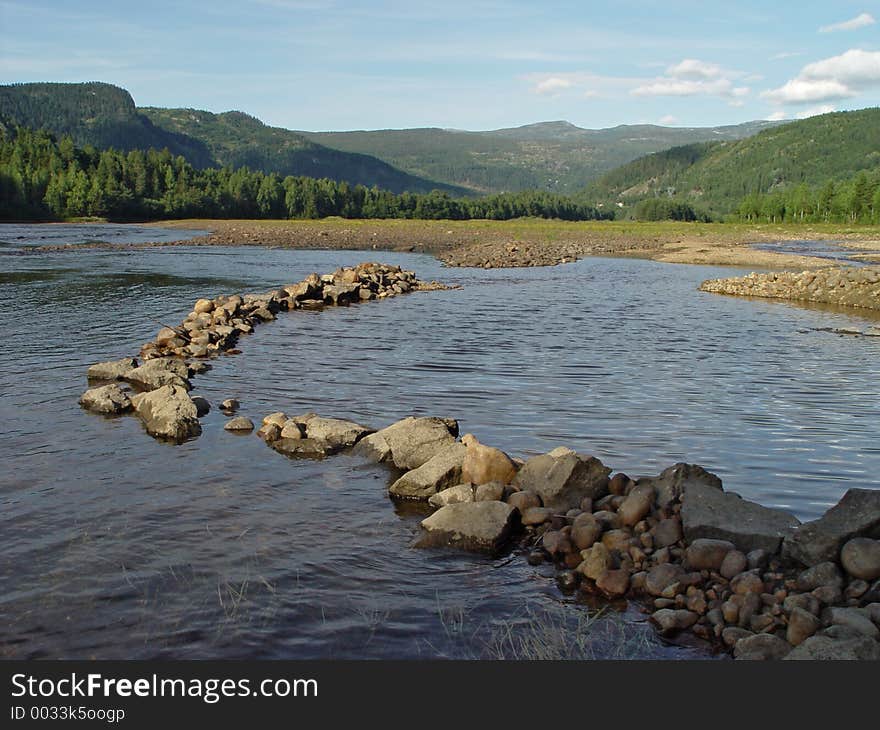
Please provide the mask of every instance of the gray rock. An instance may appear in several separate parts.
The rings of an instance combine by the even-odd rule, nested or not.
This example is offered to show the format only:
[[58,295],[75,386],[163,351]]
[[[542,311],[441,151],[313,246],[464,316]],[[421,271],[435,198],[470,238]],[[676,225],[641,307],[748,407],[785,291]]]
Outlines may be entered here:
[[539,525],[548,521],[553,517],[554,511],[548,508],[542,507],[528,507],[522,513],[522,524],[529,526]]
[[144,390],[153,390],[167,385],[171,385],[188,390],[192,389],[188,379],[189,371],[184,361],[178,358],[166,357],[168,358],[155,358],[147,361],[138,367],[127,372],[122,379]]
[[797,608],[804,610],[816,616],[819,614],[821,607],[820,601],[816,597],[809,593],[794,593],[785,597],[783,604],[783,608],[786,613],[791,613]]
[[371,428],[347,420],[315,416],[308,419],[306,423],[306,434],[307,438],[327,443],[332,449],[337,450],[353,446],[364,436],[374,432]]
[[812,613],[799,607],[794,607],[789,616],[786,637],[787,641],[793,646],[798,646],[811,636],[817,632],[821,626],[820,620]]
[[828,607],[822,613],[822,620],[827,625],[838,625],[847,627],[858,633],[876,640],[880,638],[880,631],[863,609],[847,607]]
[[744,638],[750,637],[755,635],[752,631],[735,626],[727,626],[722,631],[721,638],[725,645],[732,648],[736,645],[738,641]]
[[86,390],[80,398],[79,403],[82,407],[93,412],[108,415],[120,414],[131,410],[132,404],[128,396],[119,386],[114,383]]
[[418,543],[419,547],[450,546],[472,550],[485,550],[494,551],[501,547],[516,527],[518,511],[506,503],[489,501],[452,504],[443,507],[422,522],[425,534]]
[[164,385],[154,390],[134,395],[131,400],[136,414],[143,423],[148,433],[158,438],[180,442],[190,437],[197,436],[202,432],[198,419],[197,409],[185,389],[176,385]]
[[240,403],[237,399],[233,398],[229,398],[221,401],[220,407],[222,410],[232,412],[236,411],[240,407]]
[[699,618],[698,613],[682,609],[667,609],[669,608],[656,611],[650,616],[650,620],[656,624],[664,635],[669,635],[688,628],[696,623]]
[[594,457],[584,457],[569,449],[561,447],[548,453],[531,458],[522,467],[514,479],[513,484],[523,490],[532,491],[540,497],[545,507],[564,512],[573,507],[578,506],[585,497],[597,499],[605,495],[608,489],[608,475],[612,471]]
[[389,426],[363,439],[354,453],[374,461],[392,461],[397,468],[409,470],[416,469],[455,442],[450,423],[455,424],[454,429],[457,433],[457,424],[449,419],[408,417]]
[[[503,499],[504,485],[497,482],[489,482],[476,487],[474,494],[474,501],[500,501]],[[464,464],[463,469],[464,472]]]
[[507,502],[516,508],[522,513],[527,509],[533,507],[540,507],[541,503],[539,497],[531,491],[520,491],[512,493],[508,498]]
[[841,563],[846,572],[852,576],[867,581],[871,581],[880,578],[880,540],[863,537],[857,537],[846,542],[842,548],[840,557]]
[[787,660],[880,660],[880,643],[867,637],[836,639],[832,637],[815,635],[807,639],[783,658]]
[[205,398],[201,396],[196,395],[191,397],[191,399],[196,406],[198,418],[208,414],[210,411],[210,404]]
[[680,519],[676,517],[661,520],[650,532],[653,537],[653,543],[655,548],[660,548],[672,546],[683,538]]
[[661,596],[668,587],[680,581],[685,572],[680,565],[669,563],[665,563],[654,567],[647,573],[645,584],[645,590],[651,595],[657,597]]
[[592,517],[593,516],[586,513],[575,519],[571,531],[571,539],[577,549],[582,550],[592,547],[594,543],[601,538],[604,527],[602,523]]
[[450,504],[470,502],[475,501],[474,496],[474,488],[469,484],[459,484],[443,490],[431,496],[428,500],[430,505],[438,508]]
[[800,591],[811,591],[819,587],[826,586],[842,587],[843,583],[843,576],[840,570],[836,564],[832,562],[824,562],[813,566],[804,570],[797,576],[797,586]]
[[748,569],[749,565],[747,557],[744,553],[738,550],[732,550],[726,554],[720,566],[719,573],[725,578],[729,580]]
[[336,453],[336,450],[326,442],[307,438],[303,439],[279,438],[269,444],[274,450],[282,454],[291,458],[299,458],[320,459]]
[[643,477],[638,480],[638,484],[649,483],[655,488],[656,502],[660,508],[667,507],[680,498],[692,485],[701,485],[721,489],[722,483],[720,478],[698,465],[678,463],[664,470],[658,477]]
[[734,544],[726,540],[701,538],[695,540],[687,547],[685,555],[688,564],[692,570],[705,570],[718,571],[728,553],[735,549]]
[[453,441],[444,449],[420,466],[406,473],[392,484],[389,491],[395,497],[410,499],[426,499],[444,489],[461,483],[462,473],[461,469],[466,452],[466,447],[462,444]]
[[763,633],[739,639],[734,646],[734,658],[738,660],[777,660],[785,658],[792,650],[791,645],[786,641],[772,634]]
[[383,463],[391,460],[391,449],[381,432],[377,432],[363,437],[355,446],[352,452],[355,455],[375,463]]
[[862,536],[880,539],[880,490],[858,489],[854,488],[848,490],[841,500],[819,519],[802,525],[792,534],[786,537],[783,544],[783,557],[808,566],[822,562],[836,560],[844,543],[852,538]]
[[245,417],[236,417],[231,419],[224,424],[224,429],[228,431],[252,431],[255,427],[253,422],[249,419]]
[[122,380],[131,371],[138,367],[138,363],[136,359],[132,358],[124,358],[119,360],[103,362],[95,364],[89,367],[87,371],[87,378],[90,380]]
[[751,570],[756,569],[765,570],[769,563],[770,555],[766,550],[760,549],[750,551],[747,555],[747,567]]
[[684,536],[688,543],[700,538],[711,538],[727,540],[744,553],[759,549],[772,553],[777,551],[784,537],[790,534],[800,522],[795,517],[783,511],[769,508],[744,499],[735,493],[725,492],[720,488],[707,483],[694,481],[690,483],[682,496],[682,508],[681,513]]

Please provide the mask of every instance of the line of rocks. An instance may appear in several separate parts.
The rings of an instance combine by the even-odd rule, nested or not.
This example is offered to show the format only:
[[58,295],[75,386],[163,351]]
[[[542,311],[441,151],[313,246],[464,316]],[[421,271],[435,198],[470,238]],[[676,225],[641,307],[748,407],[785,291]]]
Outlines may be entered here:
[[752,273],[745,276],[703,281],[699,290],[713,293],[804,301],[880,310],[880,266],[861,267],[839,267],[797,272]]
[[[496,551],[518,539],[531,564],[553,562],[561,589],[641,601],[663,635],[687,631],[733,651],[735,658],[880,658],[880,491],[852,489],[820,519],[802,526],[794,516],[753,503],[723,489],[720,478],[697,465],[677,464],[657,476],[632,479],[605,466],[599,460],[562,447],[523,462],[466,434],[460,440],[458,422],[449,418],[406,418],[379,431],[346,419],[278,412],[266,416],[256,434],[277,452],[291,458],[322,458],[347,450],[371,462],[386,464],[397,472],[388,490],[392,498],[425,501],[437,510],[423,521],[419,545]],[[134,411],[154,437],[180,441],[200,433],[199,417],[211,406],[202,398],[190,395],[190,377],[206,369],[205,359],[233,350],[237,337],[282,311],[382,298],[442,284],[423,285],[410,273],[372,263],[323,277],[312,275],[304,281],[257,298],[234,297],[200,300],[179,328],[167,328],[141,350],[142,365],[134,357],[90,367],[89,380],[113,381],[85,392],[82,406],[106,415]],[[247,417],[228,420],[226,430],[250,433],[255,425]],[[231,416],[239,404],[231,399],[220,405]],[[120,382],[138,391],[123,390]]]
[[86,391],[79,400],[83,408],[103,415],[118,415],[132,412],[142,421],[147,432],[157,438],[179,442],[201,434],[199,419],[211,408],[203,398],[190,396],[191,377],[210,369],[206,361],[221,354],[236,354],[239,336],[251,333],[257,325],[275,320],[278,311],[319,310],[326,306],[343,306],[368,301],[385,299],[412,292],[446,289],[444,284],[420,281],[414,273],[395,266],[366,262],[352,268],[341,268],[327,275],[311,274],[302,281],[261,294],[230,295],[196,301],[193,309],[178,326],[163,326],[154,339],[140,349],[139,357],[99,363],[88,368],[87,379],[95,386]]
[[880,491],[852,489],[820,519],[803,525],[790,513],[765,507],[724,490],[720,478],[697,465],[676,464],[657,476],[632,479],[603,465],[599,460],[563,447],[522,461],[481,443],[470,433],[458,440],[459,426],[455,419],[408,417],[378,431],[350,421],[311,414],[289,417],[280,412],[267,415],[258,434],[275,450],[291,458],[321,458],[346,449],[371,462],[388,464],[398,473],[388,488],[391,498],[427,501],[436,511],[421,522],[420,547],[449,547],[495,552],[517,540],[532,565],[551,561],[558,569],[557,580],[563,591],[579,590],[611,599],[639,600],[660,632],[668,636],[687,630],[742,659],[880,659]]

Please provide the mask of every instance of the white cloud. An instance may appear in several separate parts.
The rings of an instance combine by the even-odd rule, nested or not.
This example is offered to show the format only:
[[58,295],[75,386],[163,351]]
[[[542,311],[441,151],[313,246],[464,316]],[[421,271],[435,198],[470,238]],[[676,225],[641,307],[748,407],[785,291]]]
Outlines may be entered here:
[[732,91],[732,84],[728,79],[706,80],[696,80],[665,78],[660,78],[638,86],[630,92],[635,96],[667,96],[730,95]]
[[770,57],[770,60],[781,60],[800,56],[805,55],[801,52],[780,52]]
[[779,88],[762,92],[762,96],[775,103],[786,104],[796,104],[826,102],[856,96],[858,92],[875,86],[880,86],[880,52],[851,49],[840,55],[815,62],[804,66],[799,75]]
[[866,51],[858,49],[852,49],[839,56],[828,58],[805,66],[800,75],[804,78],[811,79],[833,79],[855,88],[880,84],[880,51]]
[[553,95],[571,87],[573,83],[570,79],[558,77],[549,77],[537,83],[534,89],[535,93],[543,95]]
[[726,70],[715,64],[695,59],[686,59],[665,69],[665,75],[640,82],[629,92],[636,96],[716,96],[732,99],[739,99],[747,95],[750,91],[748,87],[734,85],[734,79],[742,78],[743,73]]
[[787,115],[785,111],[780,110],[770,114],[765,118],[769,121],[780,121],[786,119]]
[[830,113],[836,111],[836,109],[833,105],[825,104],[800,111],[797,115],[797,119],[805,119],[813,116]]
[[875,18],[870,13],[861,13],[861,14],[849,20],[821,27],[818,32],[825,33],[855,30],[875,24],[876,22]]
[[845,85],[835,80],[815,80],[796,78],[777,89],[763,92],[762,96],[776,103],[791,104],[811,103],[833,99],[837,100],[853,96],[853,92]]
[[675,78],[684,79],[701,80],[714,79],[722,76],[722,69],[715,64],[705,62],[695,59],[684,59],[679,63],[667,68],[666,72],[668,76]]
[[658,121],[659,124],[664,125],[670,125],[674,124],[679,120],[675,116],[671,115],[666,115],[661,117]]

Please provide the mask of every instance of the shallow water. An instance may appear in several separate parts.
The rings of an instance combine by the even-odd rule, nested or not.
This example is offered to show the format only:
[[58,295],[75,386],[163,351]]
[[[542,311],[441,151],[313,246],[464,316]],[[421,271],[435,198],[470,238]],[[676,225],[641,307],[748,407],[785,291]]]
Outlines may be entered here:
[[770,252],[794,254],[832,260],[836,263],[852,266],[863,266],[870,265],[874,263],[862,258],[866,252],[864,250],[848,246],[846,242],[803,240],[792,240],[792,241],[756,243],[752,245],[757,249]]
[[[393,504],[385,495],[392,473],[345,455],[318,462],[286,460],[254,437],[223,432],[224,416],[215,410],[202,420],[202,437],[177,447],[146,436],[135,418],[104,419],[77,407],[89,363],[134,354],[163,322],[178,323],[197,297],[263,289],[364,260],[363,252],[174,247],[131,251],[85,251],[0,257],[0,326],[7,337],[0,365],[0,415],[5,426],[0,492],[3,549],[0,577],[0,652],[10,657],[255,657],[259,658],[497,656],[496,641],[512,620],[525,633],[548,610],[572,627],[585,612],[555,588],[552,569],[530,567],[519,555],[494,559],[455,552],[414,550],[421,510]],[[815,331],[864,324],[869,316],[706,294],[695,289],[703,279],[732,274],[729,269],[597,258],[559,267],[521,270],[444,269],[430,256],[377,252],[372,257],[463,287],[337,309],[287,313],[241,340],[242,355],[217,358],[212,371],[194,380],[195,390],[214,403],[234,395],[254,421],[274,409],[348,417],[380,427],[409,414],[453,416],[482,440],[524,457],[566,444],[631,474],[656,473],[679,460],[699,463],[723,477],[726,488],[807,519],[816,517],[852,486],[880,488],[880,341]],[[597,656],[704,656],[689,649],[663,646],[642,631],[641,615],[630,609],[625,641],[606,624],[591,645]]]
[[0,253],[28,247],[72,245],[95,243],[132,244],[151,242],[167,242],[186,239],[207,233],[205,230],[164,228],[131,224],[31,224],[27,223],[19,224],[1,223],[0,228]]

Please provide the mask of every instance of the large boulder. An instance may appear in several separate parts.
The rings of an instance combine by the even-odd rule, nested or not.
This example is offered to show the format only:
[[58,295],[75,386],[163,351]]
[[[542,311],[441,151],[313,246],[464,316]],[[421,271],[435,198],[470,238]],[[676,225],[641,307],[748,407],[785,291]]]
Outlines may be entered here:
[[501,548],[517,525],[518,511],[509,505],[498,501],[485,501],[450,504],[443,507],[420,523],[426,532],[417,545],[424,547],[449,546],[472,550],[486,550],[493,551]]
[[123,413],[131,409],[132,404],[127,394],[116,384],[109,384],[104,386],[93,388],[84,392],[79,401],[80,405],[86,409],[98,413],[112,415]]
[[560,447],[548,453],[533,457],[522,466],[512,483],[523,490],[529,490],[540,497],[545,507],[562,511],[578,506],[585,497],[596,500],[607,494],[610,470],[594,457],[585,457],[568,448]]
[[305,425],[307,438],[327,443],[331,449],[336,450],[351,447],[366,435],[373,433],[374,429],[347,420],[315,416],[308,419]]
[[87,378],[90,380],[122,380],[131,371],[138,367],[138,363],[136,359],[132,358],[124,358],[119,360],[103,362],[95,364],[89,367],[87,371]]
[[180,442],[190,437],[200,435],[201,429],[197,415],[197,409],[185,389],[176,385],[165,385],[151,391],[137,394],[131,399],[136,415],[140,418],[148,432],[155,437]]
[[848,490],[841,500],[820,518],[802,525],[784,540],[782,550],[785,558],[808,566],[823,562],[836,560],[844,543],[855,537],[880,538],[880,490],[859,489],[853,488]]
[[701,538],[710,538],[729,541],[739,550],[746,553],[759,548],[773,554],[777,552],[783,539],[800,524],[796,517],[781,510],[772,509],[744,499],[738,495],[704,481],[691,482],[682,494],[682,525],[685,539],[688,543]]
[[517,467],[508,455],[499,449],[482,444],[471,434],[465,434],[461,440],[467,449],[462,469],[462,477],[464,482],[480,485],[496,482],[502,484],[509,484],[517,473]]
[[145,391],[153,390],[170,384],[188,391],[192,388],[188,379],[189,371],[185,362],[179,358],[169,357],[165,358],[155,358],[147,361],[142,365],[126,373],[122,379]]
[[814,635],[805,640],[784,657],[785,660],[880,660],[880,642],[865,636],[859,636],[841,639],[822,635]]
[[457,423],[449,419],[408,417],[362,439],[354,453],[377,462],[391,461],[398,469],[415,470],[456,441]]
[[411,499],[428,499],[438,492],[447,488],[462,483],[462,466],[466,452],[466,447],[461,443],[453,442],[422,465],[406,473],[394,482],[389,489],[390,494],[398,498]]

